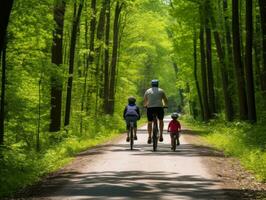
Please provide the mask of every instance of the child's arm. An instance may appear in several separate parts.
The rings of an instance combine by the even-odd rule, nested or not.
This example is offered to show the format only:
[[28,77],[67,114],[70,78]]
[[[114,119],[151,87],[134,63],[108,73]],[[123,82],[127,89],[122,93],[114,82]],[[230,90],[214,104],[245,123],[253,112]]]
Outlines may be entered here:
[[171,121],[168,125],[168,127],[167,131],[169,132],[170,127],[171,125]]
[[123,117],[125,120],[125,116],[127,111],[127,107],[126,106],[123,113]]

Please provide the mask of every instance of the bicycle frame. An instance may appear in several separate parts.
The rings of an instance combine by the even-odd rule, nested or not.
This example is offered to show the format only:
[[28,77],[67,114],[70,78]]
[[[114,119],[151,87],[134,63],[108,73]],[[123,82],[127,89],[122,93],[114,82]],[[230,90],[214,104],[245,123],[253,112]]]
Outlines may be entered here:
[[153,127],[152,132],[153,136],[152,134],[153,147],[153,151],[156,151],[157,150],[158,138],[158,131],[159,133],[158,127],[158,123],[157,116],[155,115],[152,117],[154,118],[153,121]]
[[130,138],[130,149],[133,150],[134,140],[133,134],[134,130],[134,122],[130,122],[129,134]]
[[174,134],[172,140],[173,138],[173,143],[172,150],[175,151],[177,146],[177,143],[179,143],[179,132]]

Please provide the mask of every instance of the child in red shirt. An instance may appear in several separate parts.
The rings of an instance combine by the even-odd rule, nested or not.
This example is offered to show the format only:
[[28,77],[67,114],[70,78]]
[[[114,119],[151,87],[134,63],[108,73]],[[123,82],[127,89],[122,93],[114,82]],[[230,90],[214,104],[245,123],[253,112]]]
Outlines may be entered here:
[[179,145],[180,144],[179,139],[179,131],[181,130],[181,126],[179,121],[177,120],[178,116],[178,113],[172,113],[171,117],[172,119],[169,124],[168,127],[168,132],[170,132],[171,140],[171,145],[173,149],[173,139],[174,134],[177,134],[177,145]]

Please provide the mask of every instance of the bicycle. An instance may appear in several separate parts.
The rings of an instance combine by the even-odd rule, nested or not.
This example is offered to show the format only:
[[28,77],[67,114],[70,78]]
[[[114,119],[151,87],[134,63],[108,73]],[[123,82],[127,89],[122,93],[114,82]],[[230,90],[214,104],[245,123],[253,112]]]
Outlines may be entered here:
[[171,138],[173,141],[171,150],[172,149],[173,151],[177,151],[176,150],[177,145],[181,145],[180,144],[179,138],[180,134],[178,131],[177,133],[173,133],[173,138]]
[[133,150],[134,140],[134,135],[133,137],[134,129],[134,122],[132,121],[130,121],[129,131],[128,129],[129,133],[130,141],[130,149]]
[[152,135],[153,133],[152,137],[153,147],[153,151],[157,151],[158,139],[158,133],[159,131],[158,126],[158,122],[157,117],[154,113],[153,116],[153,122]]

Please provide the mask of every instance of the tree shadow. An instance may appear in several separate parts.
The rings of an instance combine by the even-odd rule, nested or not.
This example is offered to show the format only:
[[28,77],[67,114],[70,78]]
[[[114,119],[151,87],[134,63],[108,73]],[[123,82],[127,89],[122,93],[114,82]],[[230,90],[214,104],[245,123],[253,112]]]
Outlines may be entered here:
[[[188,175],[186,176],[175,173],[168,173],[159,171],[155,172],[139,171],[112,171],[102,172],[97,172],[82,173],[74,172],[70,172],[64,173],[55,178],[50,178],[49,180],[35,188],[32,193],[28,193],[24,199],[33,197],[36,198],[54,198],[67,199],[71,198],[80,199],[105,199],[109,198],[116,199],[152,199],[156,200],[163,199],[195,199],[199,200],[214,199],[218,200],[223,199],[251,199],[262,191],[227,190],[214,188],[218,181],[197,176]],[[253,194],[252,198],[249,194]]]

